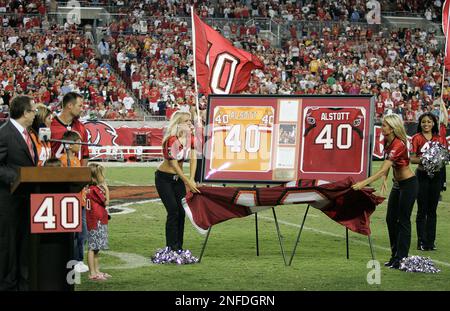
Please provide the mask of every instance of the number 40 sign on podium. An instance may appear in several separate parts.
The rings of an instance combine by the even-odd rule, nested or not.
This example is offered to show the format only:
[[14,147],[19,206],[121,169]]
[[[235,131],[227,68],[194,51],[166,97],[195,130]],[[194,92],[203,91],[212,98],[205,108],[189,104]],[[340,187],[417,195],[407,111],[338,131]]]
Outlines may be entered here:
[[81,195],[79,194],[67,193],[69,194],[31,194],[31,207],[30,211],[31,219],[31,233],[52,233],[75,232],[81,232]]

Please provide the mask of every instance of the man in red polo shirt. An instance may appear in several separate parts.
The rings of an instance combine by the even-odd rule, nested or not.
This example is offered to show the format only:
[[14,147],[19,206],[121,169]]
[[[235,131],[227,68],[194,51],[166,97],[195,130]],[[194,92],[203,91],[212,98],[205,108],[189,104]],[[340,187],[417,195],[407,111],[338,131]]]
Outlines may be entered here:
[[[83,124],[79,121],[79,117],[81,114],[83,106],[83,97],[79,94],[73,92],[69,92],[63,97],[61,114],[54,118],[51,125],[51,138],[59,140],[61,139],[66,131],[75,131],[79,133],[83,142],[87,143],[88,141],[87,132]],[[86,166],[89,156],[89,151],[87,146],[83,145],[78,156],[78,157],[81,162],[82,166]],[[62,143],[51,143],[52,150],[52,156],[60,158],[64,152]]]
[[[54,139],[61,140],[67,131],[75,131],[81,136],[81,142],[87,143],[88,139],[87,132],[84,126],[79,119],[83,108],[83,97],[79,94],[74,92],[70,92],[63,96],[62,107],[62,112],[53,119],[51,126],[51,138]],[[78,263],[75,267],[75,271],[82,272],[86,272],[90,269],[83,263],[84,255],[84,242],[87,238],[86,215],[85,208],[82,211],[82,232],[77,232],[75,236],[75,242],[74,259],[78,261]],[[89,151],[87,146],[83,145],[80,149],[78,156],[82,166],[87,166],[89,155]],[[52,156],[59,158],[64,154],[64,148],[61,143],[51,142]]]

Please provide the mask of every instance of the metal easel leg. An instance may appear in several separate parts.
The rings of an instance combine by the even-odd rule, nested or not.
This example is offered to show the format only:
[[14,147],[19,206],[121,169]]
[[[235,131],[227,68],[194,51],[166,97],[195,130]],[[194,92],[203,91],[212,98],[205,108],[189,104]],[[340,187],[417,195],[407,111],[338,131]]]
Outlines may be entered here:
[[346,228],[346,258],[349,259],[349,235],[348,228]]
[[283,244],[281,235],[278,222],[276,215],[276,213],[273,207],[272,206],[272,210],[276,227],[278,237],[281,250],[282,255],[285,265],[287,265],[286,257]]
[[291,265],[296,252],[297,247],[299,243],[301,235],[307,215],[309,211],[310,205],[308,204],[306,211],[303,218],[302,223],[297,236],[296,242],[295,242],[293,250],[288,265],[289,266]]
[[203,243],[203,244],[199,258],[198,264],[199,263],[200,263],[202,259],[207,242],[209,238],[209,236],[212,228],[211,226],[208,230],[207,234]]
[[373,247],[372,240],[370,235],[368,235],[368,240],[370,248],[371,256],[372,256],[372,260],[375,260],[375,257]]
[[259,256],[259,240],[258,223],[258,217],[256,212],[255,215],[255,224],[256,240],[256,255]]

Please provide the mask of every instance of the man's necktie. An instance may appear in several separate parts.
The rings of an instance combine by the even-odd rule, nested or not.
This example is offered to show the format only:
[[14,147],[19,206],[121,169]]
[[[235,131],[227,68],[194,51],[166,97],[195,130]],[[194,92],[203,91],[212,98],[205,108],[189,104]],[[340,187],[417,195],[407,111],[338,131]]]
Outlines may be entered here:
[[23,132],[23,133],[25,136],[27,145],[31,156],[33,160],[33,164],[35,161],[35,154],[32,142],[29,134],[27,130],[25,129]]

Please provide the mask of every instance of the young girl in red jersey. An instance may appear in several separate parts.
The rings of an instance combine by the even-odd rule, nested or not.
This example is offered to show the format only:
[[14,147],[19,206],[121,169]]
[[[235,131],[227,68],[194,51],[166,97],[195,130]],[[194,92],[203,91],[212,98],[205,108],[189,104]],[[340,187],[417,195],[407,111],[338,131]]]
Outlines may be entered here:
[[90,163],[89,166],[91,170],[91,183],[88,188],[86,196],[86,216],[88,232],[88,255],[89,277],[90,280],[105,280],[111,276],[109,274],[100,272],[98,251],[109,249],[108,244],[108,214],[106,207],[109,203],[109,190],[105,182],[104,167],[96,163]]
[[417,133],[412,138],[412,151],[411,162],[415,164],[419,164],[416,173],[419,184],[419,189],[417,201],[418,209],[416,219],[417,237],[418,235],[417,250],[435,250],[436,224],[436,213],[441,187],[441,174],[435,174],[433,178],[430,178],[422,165],[421,160],[422,154],[430,147],[429,142],[438,142],[445,146],[445,140],[439,134],[438,119],[431,113],[428,112],[421,115],[418,121]]
[[394,269],[399,269],[401,260],[408,256],[411,239],[411,215],[413,206],[417,196],[418,188],[417,178],[409,167],[410,162],[407,145],[407,137],[403,122],[399,116],[395,114],[391,114],[384,117],[382,124],[382,133],[385,138],[385,146],[384,151],[385,159],[379,171],[370,177],[353,185],[353,190],[360,190],[369,184],[383,177],[383,183],[381,189],[382,194],[386,191],[388,174],[391,167],[393,167],[394,183],[389,198],[386,219],[389,234],[391,250],[391,259],[384,264]]
[[[164,136],[162,144],[164,160],[155,173],[155,182],[158,193],[167,211],[167,216],[165,232],[166,232],[166,246],[175,251],[182,251],[184,230],[185,213],[181,202],[186,194],[186,187],[191,191],[195,193],[199,193],[194,178],[196,170],[196,153],[194,143],[195,141],[192,132],[193,126],[191,120],[191,113],[178,111],[172,115]],[[186,176],[183,172],[183,163],[185,159],[190,159],[190,177]]]

